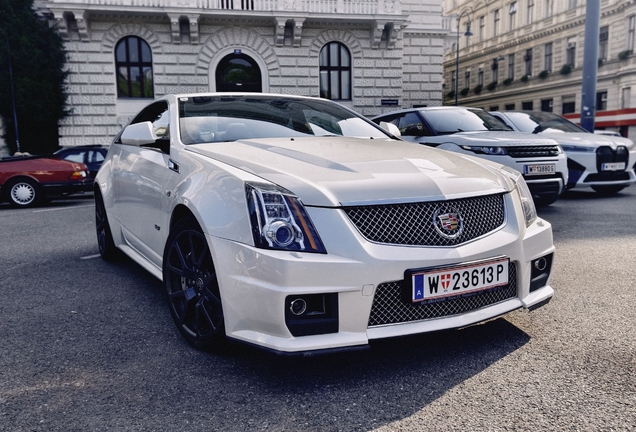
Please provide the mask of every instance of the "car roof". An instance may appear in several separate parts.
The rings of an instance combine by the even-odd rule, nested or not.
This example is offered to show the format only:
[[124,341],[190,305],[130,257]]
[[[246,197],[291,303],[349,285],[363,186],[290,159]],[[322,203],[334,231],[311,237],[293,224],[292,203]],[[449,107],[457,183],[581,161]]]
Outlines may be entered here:
[[372,117],[374,118],[383,117],[389,115],[416,111],[420,111],[427,112],[425,111],[443,110],[447,110],[451,111],[458,110],[464,110],[468,109],[475,110],[480,110],[485,111],[481,108],[472,107],[464,106],[433,106],[429,107],[425,107],[409,108],[391,111]]

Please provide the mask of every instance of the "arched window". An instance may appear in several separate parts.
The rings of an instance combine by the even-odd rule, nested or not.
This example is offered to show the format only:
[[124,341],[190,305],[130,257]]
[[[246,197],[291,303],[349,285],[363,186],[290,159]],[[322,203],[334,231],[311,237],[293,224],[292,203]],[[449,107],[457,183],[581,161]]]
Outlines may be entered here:
[[351,100],[351,57],[347,48],[342,44],[338,42],[330,42],[324,46],[320,52],[319,59],[320,85],[320,96],[324,98],[335,100]]
[[123,98],[154,98],[153,82],[152,59],[152,53],[148,44],[141,38],[134,36],[128,36],[119,41],[115,49],[115,62],[117,77],[117,87],[118,97]]
[[216,71],[216,90],[219,92],[231,92],[235,91],[244,92],[262,92],[262,81],[260,68],[254,59],[245,54],[240,53],[236,53],[225,56],[218,65]]

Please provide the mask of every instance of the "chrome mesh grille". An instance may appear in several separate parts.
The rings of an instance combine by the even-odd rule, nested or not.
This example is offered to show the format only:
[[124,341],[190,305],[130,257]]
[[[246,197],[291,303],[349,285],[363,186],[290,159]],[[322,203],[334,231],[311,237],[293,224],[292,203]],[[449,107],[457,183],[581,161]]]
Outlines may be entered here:
[[559,152],[558,145],[534,146],[526,145],[524,146],[515,146],[505,147],[509,155],[514,158],[534,157],[557,156]]
[[513,298],[517,297],[516,266],[512,261],[509,270],[509,285],[444,299],[440,301],[433,301],[421,303],[413,303],[408,299],[409,295],[403,292],[404,281],[398,281],[383,283],[378,286],[374,298],[368,325],[370,327],[426,320],[431,319],[456,315],[471,311],[498,303]]
[[[503,194],[444,201],[402,204],[347,207],[343,209],[349,218],[363,236],[369,241],[386,244],[428,246],[453,246],[461,244],[491,232],[502,226],[505,220],[505,214]],[[434,225],[440,223],[434,219],[436,212],[440,213],[449,212],[456,212],[460,214],[463,222],[463,231],[455,238],[447,238],[440,234]]]

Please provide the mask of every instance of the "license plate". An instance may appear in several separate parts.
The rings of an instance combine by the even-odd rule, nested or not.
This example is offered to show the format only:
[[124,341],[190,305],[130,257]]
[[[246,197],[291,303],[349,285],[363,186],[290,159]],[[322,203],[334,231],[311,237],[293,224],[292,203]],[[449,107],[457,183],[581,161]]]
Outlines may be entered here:
[[602,171],[614,171],[625,170],[625,166],[626,166],[625,162],[620,162],[618,163],[603,163],[601,167]]
[[535,175],[552,174],[556,173],[556,164],[539,164],[535,165],[524,165],[524,171],[526,175]]
[[491,260],[454,266],[411,272],[412,294],[412,302],[419,302],[455,296],[484,290],[508,284],[508,278],[509,258],[497,258]]

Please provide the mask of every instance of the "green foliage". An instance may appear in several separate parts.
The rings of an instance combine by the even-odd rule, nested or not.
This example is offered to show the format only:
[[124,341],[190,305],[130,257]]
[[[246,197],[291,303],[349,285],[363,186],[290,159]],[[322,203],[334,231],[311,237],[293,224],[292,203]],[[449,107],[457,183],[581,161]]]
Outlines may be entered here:
[[572,66],[568,64],[564,64],[560,70],[559,73],[563,75],[565,75],[570,74],[572,70]]
[[455,91],[453,90],[449,90],[451,91],[447,92],[446,97],[450,99],[454,97],[455,95]]
[[621,51],[618,55],[619,60],[624,60],[632,54],[634,52],[631,50],[623,50],[625,51]]
[[508,85],[509,85],[515,80],[512,78],[506,78],[503,82],[503,84],[507,86]]
[[483,88],[483,84],[477,84],[473,90],[473,92],[476,94],[480,94]]
[[462,96],[466,96],[468,94],[470,89],[468,88],[464,88],[460,91],[460,95]]
[[492,82],[488,84],[486,88],[490,91],[492,91],[496,88],[497,84],[497,81],[492,81]]
[[544,70],[540,72],[538,76],[540,77],[538,78],[544,79],[549,75],[549,71],[545,70]]
[[529,76],[528,75],[524,75],[519,79],[523,82],[527,82],[529,80]]
[[[36,154],[50,153],[59,147],[58,123],[69,114],[66,105],[65,81],[67,74],[64,70],[66,56],[61,37],[53,28],[49,28],[48,23],[39,19],[32,9],[33,0],[0,0],[0,114],[4,123],[4,137],[12,152],[16,151],[16,140],[11,91],[11,81],[14,87],[20,150]],[[13,78],[9,78],[9,52]]]

